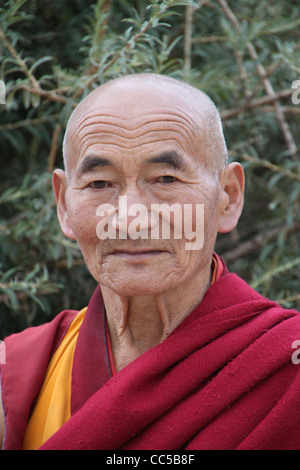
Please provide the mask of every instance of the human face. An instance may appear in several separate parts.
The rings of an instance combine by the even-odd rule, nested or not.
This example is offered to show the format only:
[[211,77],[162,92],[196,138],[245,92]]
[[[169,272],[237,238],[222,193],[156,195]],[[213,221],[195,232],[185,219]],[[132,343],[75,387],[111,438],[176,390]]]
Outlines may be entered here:
[[[100,285],[109,287],[120,295],[153,295],[161,293],[191,279],[209,266],[217,232],[220,187],[218,179],[208,164],[205,146],[199,137],[199,119],[197,125],[190,116],[191,110],[183,99],[178,98],[178,93],[170,90],[165,94],[150,94],[141,87],[137,89],[117,90],[108,96],[102,96],[78,120],[73,147],[75,151],[70,180],[66,187],[65,201],[68,223],[74,237],[78,242],[90,272]],[[97,236],[97,225],[100,219],[96,216],[98,205],[111,204],[118,210],[120,196],[127,196],[127,208],[137,203],[143,204],[151,211],[151,204],[180,204],[183,213],[185,204],[204,204],[204,246],[199,250],[186,250],[187,239],[183,236],[180,240],[174,237],[175,220],[171,220],[171,239],[112,239],[100,240]],[[196,227],[195,210],[191,224]],[[126,221],[130,224],[132,217],[128,213]],[[150,230],[152,222],[150,216],[147,222]]]

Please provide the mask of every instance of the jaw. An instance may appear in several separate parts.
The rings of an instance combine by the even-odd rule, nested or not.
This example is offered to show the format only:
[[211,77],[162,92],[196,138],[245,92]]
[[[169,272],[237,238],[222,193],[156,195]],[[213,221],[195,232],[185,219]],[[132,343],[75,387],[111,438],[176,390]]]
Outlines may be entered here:
[[99,284],[108,287],[118,295],[128,297],[143,295],[159,295],[173,287],[178,281],[183,273],[173,256],[168,252],[156,252],[152,254],[131,255],[123,254],[108,255],[104,258],[97,276]]

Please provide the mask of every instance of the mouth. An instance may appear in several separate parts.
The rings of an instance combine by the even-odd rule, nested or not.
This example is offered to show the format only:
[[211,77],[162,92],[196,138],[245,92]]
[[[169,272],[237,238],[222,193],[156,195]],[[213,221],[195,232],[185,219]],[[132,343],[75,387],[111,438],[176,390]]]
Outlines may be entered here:
[[168,252],[166,250],[152,249],[127,249],[119,250],[119,249],[111,252],[110,255],[117,256],[122,258],[136,260],[140,260],[140,262],[143,258],[147,258],[151,257],[152,258],[163,254]]

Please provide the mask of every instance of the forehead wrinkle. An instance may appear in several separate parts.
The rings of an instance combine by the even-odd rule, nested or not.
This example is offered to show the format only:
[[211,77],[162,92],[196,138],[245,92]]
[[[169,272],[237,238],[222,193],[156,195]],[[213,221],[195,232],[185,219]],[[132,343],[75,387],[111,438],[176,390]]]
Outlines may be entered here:
[[[157,124],[167,124],[165,125],[175,124],[181,127],[186,129],[186,132],[192,134],[192,133],[189,129],[190,125],[186,125],[185,121],[181,120],[173,119],[152,119],[151,121],[138,124],[134,127],[130,128],[121,125],[117,123],[113,123],[103,122],[100,120],[97,122],[93,121],[92,123],[86,122],[81,128],[77,130],[77,134],[82,133],[85,129],[89,127],[93,127],[97,126],[101,128],[102,125],[104,132],[106,128],[111,129],[109,128],[115,129],[113,128],[119,129],[122,131],[128,132],[130,134],[139,130],[147,126],[151,126]],[[191,129],[194,131],[195,129]]]
[[[118,126],[119,120],[117,120],[117,123],[110,124],[99,122],[101,123],[86,124],[82,125],[80,131],[76,133],[76,140],[79,148],[85,147],[89,140],[93,141],[98,139],[99,143],[108,144],[114,144],[113,138],[117,140],[119,146],[124,148],[140,146],[145,143],[140,140],[147,138],[146,145],[149,141],[166,140],[164,139],[156,139],[157,134],[168,133],[168,139],[173,134],[178,135],[179,139],[175,140],[184,140],[184,147],[188,149],[190,142],[195,142],[199,140],[199,135],[195,134],[195,129],[191,129],[189,125],[185,123],[185,120],[175,118],[168,115],[169,120],[158,118],[155,121],[143,123],[138,128],[131,130]],[[133,145],[134,140],[137,140],[137,144]]]
[[[97,110],[94,111],[92,110],[83,114],[81,118],[78,119],[77,130],[80,130],[81,126],[85,121],[90,119],[97,118],[103,119],[103,122],[117,121],[119,126],[123,127],[129,130],[133,129],[134,127],[128,125],[131,120],[135,122],[147,119],[149,121],[155,120],[156,116],[163,116],[162,120],[168,121],[176,117],[185,121],[192,127],[194,127],[195,119],[192,119],[190,115],[185,112],[180,108],[171,105],[166,108],[159,109],[155,110],[155,112],[148,108],[143,108],[143,113],[135,118],[129,119],[127,116],[124,118],[114,115],[115,110],[113,109],[109,114],[101,113]],[[196,126],[196,127],[198,131],[198,127]]]
[[[82,114],[73,127],[71,139],[79,151],[79,158],[81,158],[83,147],[85,151],[92,145],[107,145],[111,146],[115,145],[122,150],[128,150],[133,151],[137,150],[143,146],[157,143],[173,139],[187,155],[194,159],[198,159],[200,155],[207,158],[211,157],[211,152],[210,145],[212,136],[208,135],[205,114],[205,110],[201,109],[196,111],[189,106],[191,110],[189,114],[176,106],[167,105],[162,107],[154,112],[150,106],[150,112],[145,111],[143,115],[139,112],[137,117],[131,119],[127,119],[107,113],[106,110],[100,113],[95,108]],[[156,136],[159,134],[168,133],[166,138]],[[209,147],[209,153],[206,152],[206,146]],[[147,138],[146,142],[140,141]],[[112,112],[116,113],[115,108]],[[195,118],[191,119],[192,114]],[[98,105],[101,109],[101,103]]]
[[[191,120],[189,116],[175,108],[176,113],[171,113],[164,110],[162,112],[148,113],[142,116],[132,119],[123,119],[113,115],[99,114],[98,112],[85,114],[77,125],[77,133],[80,134],[87,127],[91,125],[97,125],[105,127],[119,128],[120,130],[131,133],[136,131],[146,126],[165,123],[178,125],[186,128],[186,132],[190,133],[189,138],[194,137],[193,132],[197,135],[199,132],[199,128],[196,124],[196,120]],[[131,121],[132,125],[129,125]]]
[[[176,132],[181,131],[183,137],[189,139],[189,140],[198,138],[196,133],[195,135],[194,130],[181,121],[173,119],[168,121],[159,119],[144,123],[137,126],[133,129],[129,129],[126,127],[120,126],[117,124],[111,124],[100,122],[96,123],[94,122],[90,124],[88,123],[80,129],[77,133],[78,140],[81,141],[85,134],[98,134],[99,136],[104,135],[113,135],[119,138],[130,140],[143,137],[150,133],[161,132],[159,131],[168,132]],[[158,125],[160,129],[155,128]]]
[[[122,156],[124,150],[130,151],[130,155],[134,158],[140,155],[139,154],[141,149],[154,143],[172,142],[173,141],[175,142],[175,146],[176,147],[172,146],[173,149],[179,147],[183,154],[188,154],[188,149],[183,147],[180,142],[176,139],[168,137],[169,138],[164,138],[154,141],[149,142],[137,143],[137,145],[128,147],[129,146],[124,146],[120,144],[116,144],[116,142],[108,142],[104,144],[101,144],[101,154],[105,154],[106,150],[105,151],[105,146],[109,146],[108,151],[115,153],[117,157],[120,157],[120,149],[122,152]],[[88,146],[87,149],[93,145],[97,145],[97,143]],[[159,151],[155,150],[156,154]],[[82,153],[86,153],[85,151]]]
[[[91,131],[85,132],[81,136],[78,132],[78,142],[82,147],[89,139],[98,138],[100,142],[105,143],[109,139],[115,139],[124,143],[129,142],[127,143],[133,142],[136,140],[140,141],[141,139],[146,138],[149,142],[155,135],[163,133],[168,133],[169,135],[176,134],[180,136],[185,140],[190,141],[196,138],[194,135],[188,131],[185,126],[179,125],[177,123],[177,129],[162,128],[158,129],[153,129],[153,126],[149,129],[145,128],[150,126],[142,126],[138,129],[129,133],[125,133],[119,132],[119,126],[116,132],[114,128],[102,129],[102,125],[99,125],[99,131],[96,124],[91,126]],[[164,123],[161,123],[165,128]]]

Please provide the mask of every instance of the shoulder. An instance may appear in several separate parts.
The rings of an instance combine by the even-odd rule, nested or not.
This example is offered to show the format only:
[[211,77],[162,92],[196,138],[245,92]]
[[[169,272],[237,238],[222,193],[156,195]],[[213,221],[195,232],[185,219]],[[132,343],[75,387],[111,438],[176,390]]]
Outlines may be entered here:
[[36,355],[36,351],[46,349],[51,353],[56,349],[72,321],[78,313],[78,311],[72,310],[66,310],[57,315],[52,321],[38,326],[28,328],[19,333],[13,334],[7,337],[4,341],[6,348],[6,364],[9,365],[12,359],[15,360],[20,359],[23,363],[29,358]]
[[32,405],[41,387],[50,359],[62,340],[78,311],[72,310],[67,310],[62,312],[51,321],[42,325],[30,328],[16,334],[11,335],[4,339],[6,353],[5,364],[1,366],[1,393],[2,395],[0,403],[0,444],[5,434],[5,445],[7,448],[18,449],[23,438],[23,431],[26,425]]

